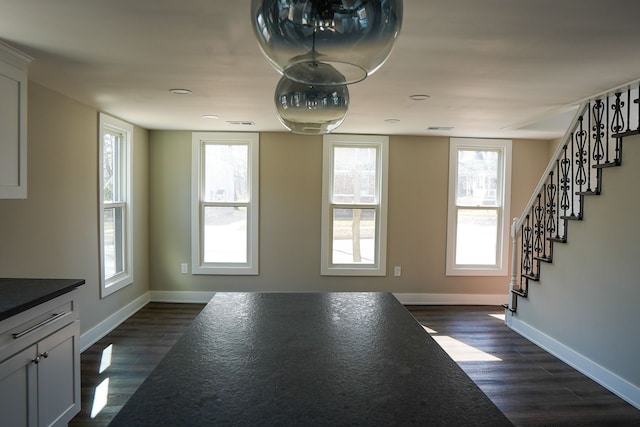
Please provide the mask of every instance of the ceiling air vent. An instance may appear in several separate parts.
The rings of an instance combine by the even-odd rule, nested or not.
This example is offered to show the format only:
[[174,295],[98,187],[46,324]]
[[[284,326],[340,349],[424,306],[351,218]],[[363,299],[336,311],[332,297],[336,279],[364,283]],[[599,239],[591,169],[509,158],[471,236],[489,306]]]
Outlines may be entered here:
[[429,126],[427,130],[434,131],[449,131],[453,129],[455,127],[451,126]]
[[253,126],[256,124],[252,121],[245,121],[237,120],[233,120],[231,121],[227,121],[227,123],[231,125],[248,126]]

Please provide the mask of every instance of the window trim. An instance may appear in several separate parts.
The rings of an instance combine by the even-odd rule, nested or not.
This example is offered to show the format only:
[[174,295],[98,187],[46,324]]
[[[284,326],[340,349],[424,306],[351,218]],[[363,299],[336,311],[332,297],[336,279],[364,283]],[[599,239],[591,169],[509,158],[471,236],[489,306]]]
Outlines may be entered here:
[[[328,134],[323,136],[323,159],[321,241],[321,275],[326,276],[386,276],[387,226],[388,194],[389,136],[361,135],[344,135]],[[333,189],[333,149],[337,146],[376,146],[379,154],[377,160],[379,196],[377,204],[355,204],[331,203],[331,196]],[[347,206],[351,208],[376,208],[376,240],[377,244],[375,248],[376,262],[372,264],[352,264],[348,265],[331,263],[332,243],[332,237],[333,233],[331,215],[333,211],[332,206],[342,207]]]
[[[221,132],[192,132],[191,219],[191,272],[195,275],[259,275],[259,270],[259,133]],[[202,212],[204,204],[201,198],[203,186],[203,163],[202,149],[206,143],[229,144],[246,144],[248,148],[248,155],[249,163],[248,168],[249,201],[237,203],[247,207],[247,263],[203,263],[202,258],[203,247],[202,230]]]
[[[512,158],[512,140],[496,139],[450,138],[449,166],[448,205],[447,232],[446,276],[507,276],[509,268],[508,256],[509,254],[510,216],[511,180]],[[502,177],[502,207],[498,209],[498,231],[496,247],[498,265],[494,266],[466,265],[455,265],[457,226],[457,217],[458,207],[456,203],[456,197],[458,160],[458,153],[460,149],[485,150],[497,150],[502,152],[502,162],[499,173]],[[486,210],[494,207],[481,207]],[[471,206],[466,208],[473,209],[478,207]]]
[[[98,171],[99,175],[98,185],[99,211],[99,228],[100,280],[100,297],[104,298],[133,283],[134,279],[133,240],[133,218],[134,206],[132,198],[132,173],[131,169],[133,153],[133,135],[134,129],[133,125],[103,113],[99,113]],[[124,251],[123,272],[109,278],[105,278],[105,266],[104,233],[105,229],[104,218],[105,208],[123,207],[124,223],[122,250]],[[121,187],[122,195],[122,201],[104,204],[104,183],[103,179],[104,155],[104,136],[108,131],[121,134],[119,167],[123,170],[119,176],[124,182]]]

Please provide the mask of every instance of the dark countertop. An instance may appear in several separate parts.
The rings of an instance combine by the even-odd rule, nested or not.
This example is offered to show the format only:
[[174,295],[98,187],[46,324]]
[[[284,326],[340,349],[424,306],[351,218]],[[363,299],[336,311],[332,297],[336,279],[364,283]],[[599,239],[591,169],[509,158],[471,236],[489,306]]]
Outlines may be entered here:
[[493,426],[512,425],[505,416],[396,299],[389,293],[217,293],[191,326],[114,418],[110,426],[285,426],[402,425]]
[[0,278],[0,321],[22,312],[71,291],[85,283],[85,280],[79,279],[40,279],[18,278]]

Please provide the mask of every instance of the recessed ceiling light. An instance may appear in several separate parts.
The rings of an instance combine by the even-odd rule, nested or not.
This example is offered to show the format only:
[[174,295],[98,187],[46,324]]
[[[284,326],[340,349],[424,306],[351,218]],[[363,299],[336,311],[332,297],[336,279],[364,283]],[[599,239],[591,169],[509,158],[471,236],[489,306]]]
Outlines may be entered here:
[[422,94],[414,94],[409,96],[410,99],[416,101],[422,101],[427,99],[430,98],[430,95]]
[[400,119],[394,118],[390,118],[383,120],[387,123],[399,123],[400,121]]
[[217,115],[210,114],[209,114],[202,115],[202,118],[205,119],[219,119],[219,116]]
[[174,88],[169,90],[172,94],[181,95],[187,95],[192,93],[192,91],[188,89],[182,88]]

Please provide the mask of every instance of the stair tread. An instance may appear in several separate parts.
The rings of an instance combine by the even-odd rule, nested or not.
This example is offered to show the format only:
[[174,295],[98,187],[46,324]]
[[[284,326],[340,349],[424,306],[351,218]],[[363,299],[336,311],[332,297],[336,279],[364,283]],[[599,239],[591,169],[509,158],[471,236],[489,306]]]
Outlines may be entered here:
[[548,263],[552,263],[552,257],[547,256],[545,257],[539,256],[535,256],[534,259],[537,260],[542,261]]
[[612,137],[617,138],[623,138],[629,136],[636,135],[640,133],[640,130],[636,129],[637,130],[630,130],[622,132],[617,133],[612,135]]
[[518,289],[512,289],[511,292],[518,295],[523,297],[527,297],[528,293],[526,290]]
[[600,169],[613,167],[617,167],[621,166],[621,162],[618,160],[613,160],[615,161],[611,161],[595,165],[591,166],[595,169]]
[[558,237],[551,237],[553,238],[548,238],[546,239],[552,242],[562,243],[566,243],[567,241],[567,239],[566,238]]
[[501,306],[506,310],[508,310],[513,313],[517,312],[515,308],[512,308],[508,305],[510,304],[502,304]]
[[600,193],[600,191],[596,190],[590,190],[586,191],[583,191],[577,192],[574,194],[581,196],[592,196],[599,195]]
[[572,220],[582,220],[582,216],[580,215],[570,215],[566,216],[562,216],[560,217],[561,219]]
[[526,274],[521,276],[524,277],[530,280],[535,281],[539,281],[539,279],[540,279],[538,275],[530,275]]

